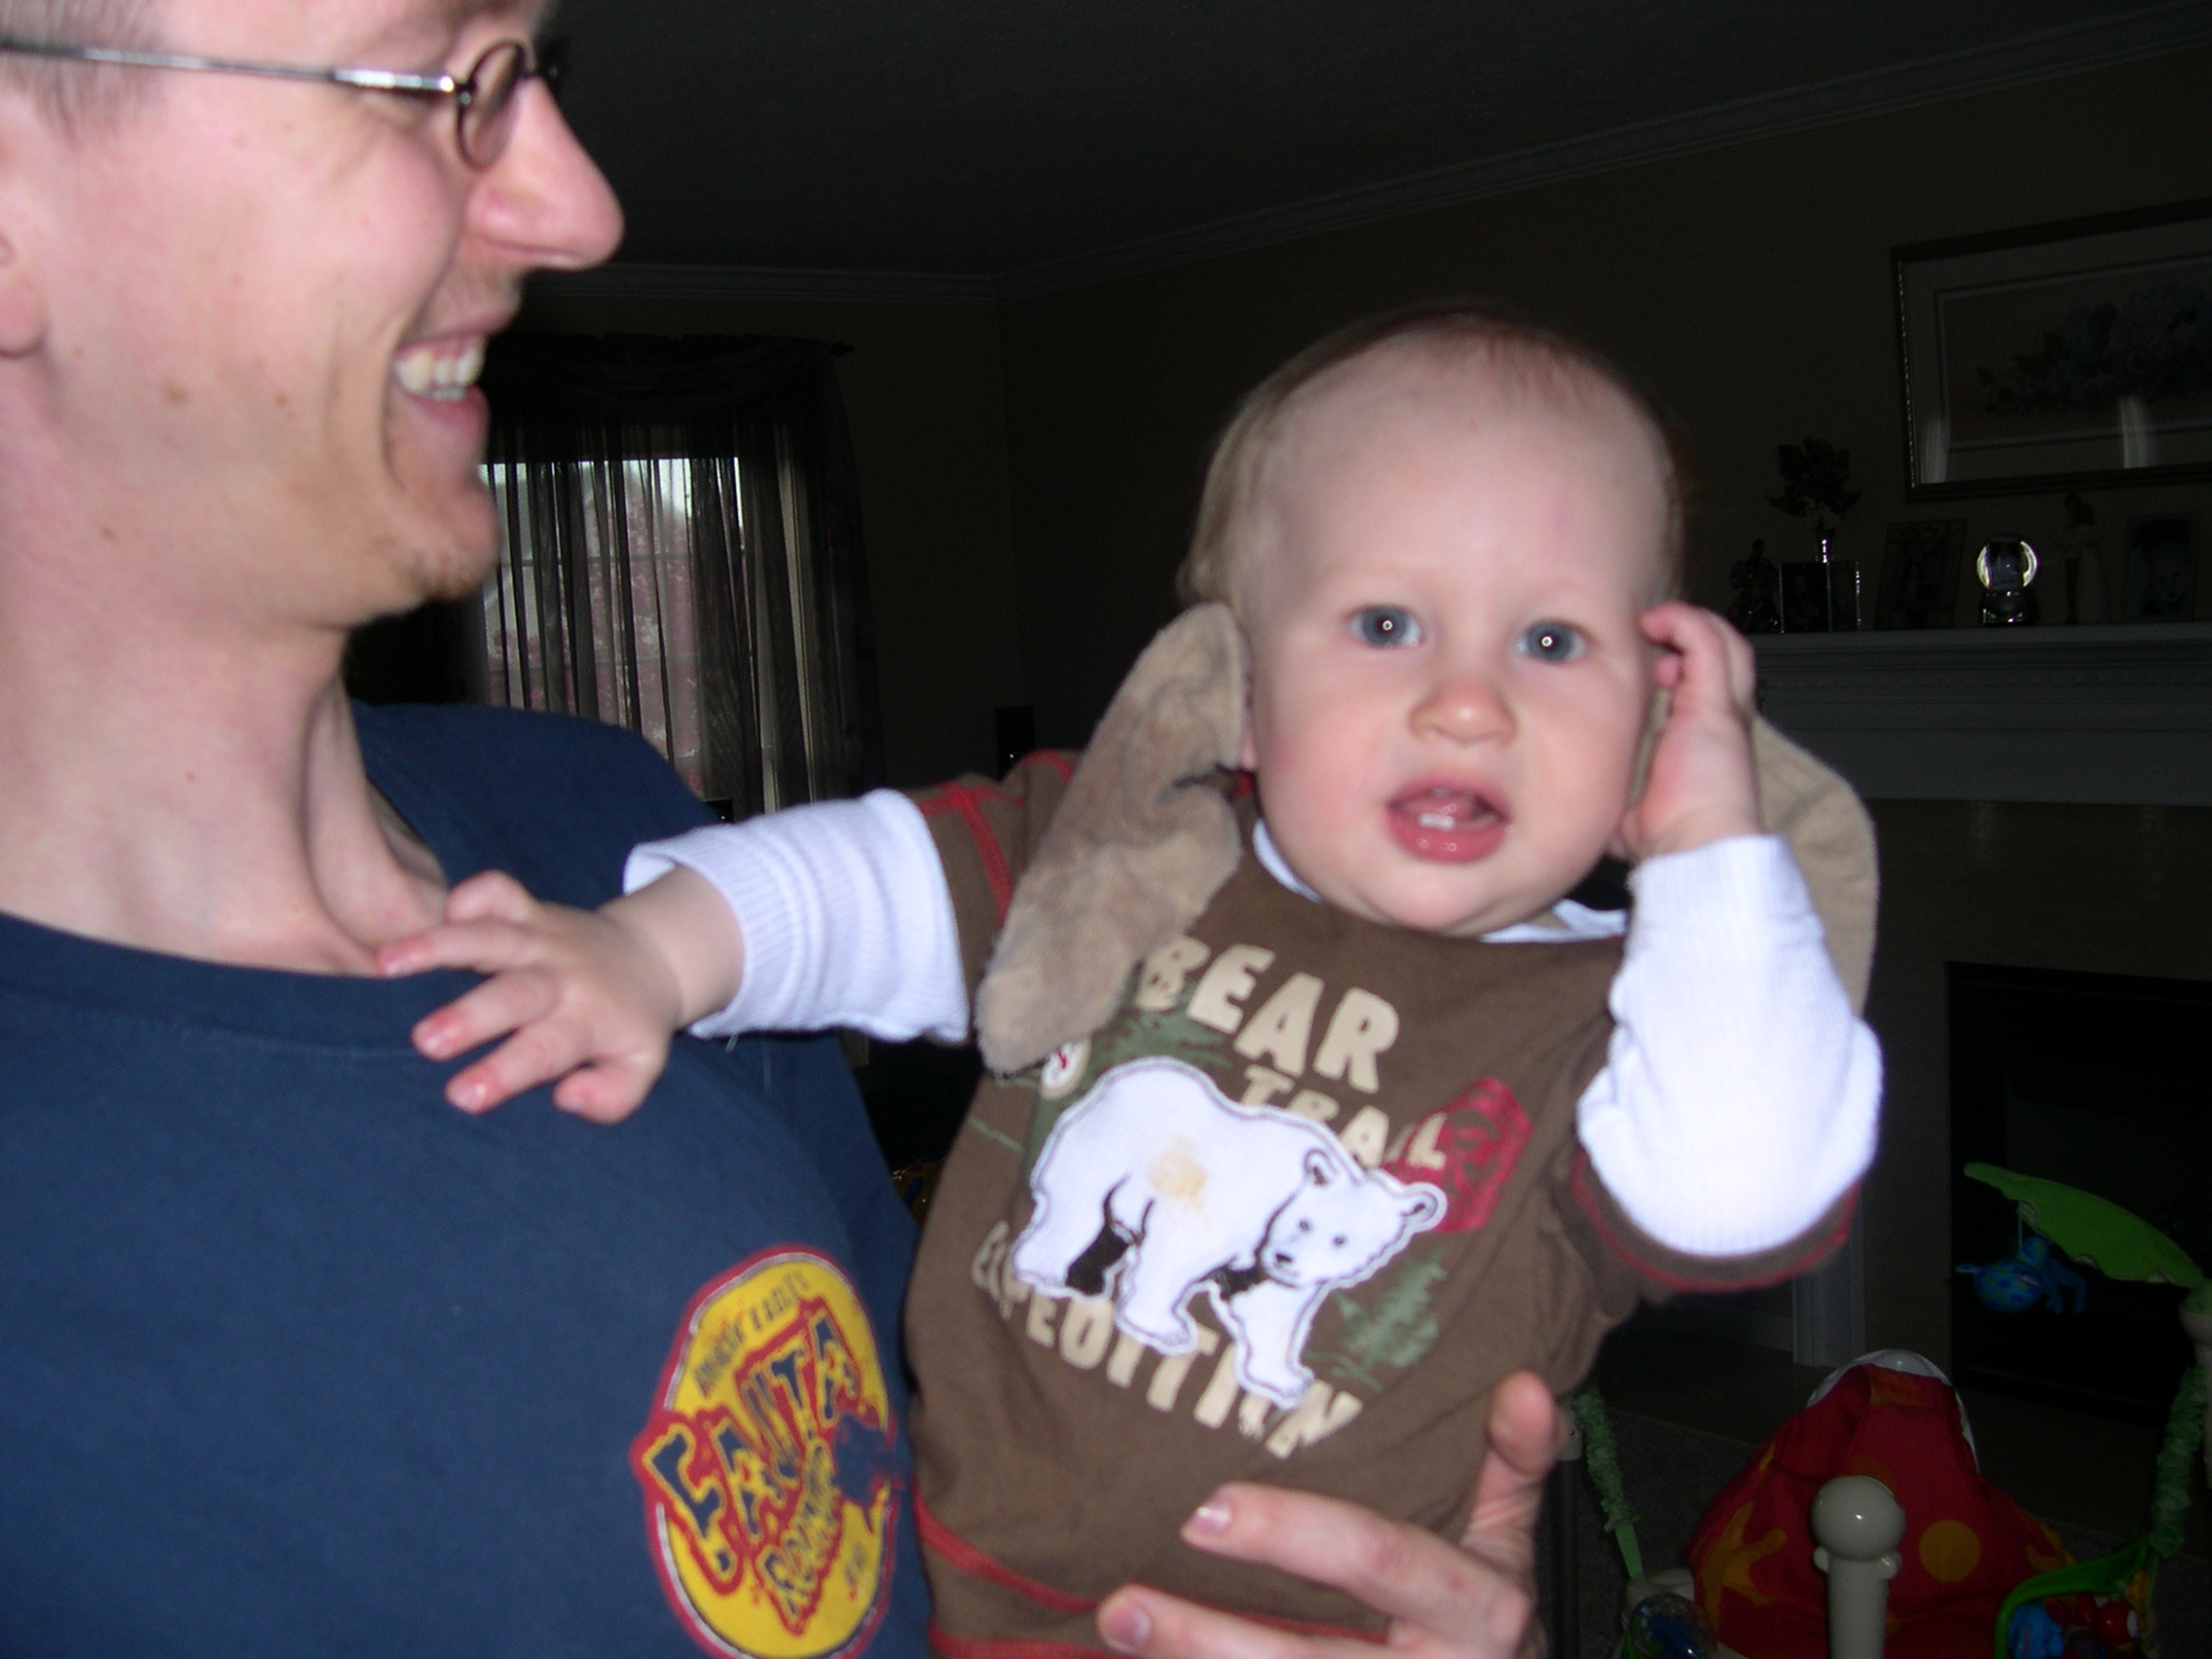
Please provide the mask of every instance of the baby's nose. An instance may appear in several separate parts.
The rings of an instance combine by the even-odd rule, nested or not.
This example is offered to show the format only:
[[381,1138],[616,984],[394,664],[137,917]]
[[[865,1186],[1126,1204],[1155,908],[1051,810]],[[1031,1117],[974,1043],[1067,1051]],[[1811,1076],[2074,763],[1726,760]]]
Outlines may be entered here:
[[1515,726],[1511,710],[1498,685],[1487,675],[1464,669],[1439,676],[1416,707],[1414,717],[1416,729],[1462,742],[1493,740],[1510,735]]

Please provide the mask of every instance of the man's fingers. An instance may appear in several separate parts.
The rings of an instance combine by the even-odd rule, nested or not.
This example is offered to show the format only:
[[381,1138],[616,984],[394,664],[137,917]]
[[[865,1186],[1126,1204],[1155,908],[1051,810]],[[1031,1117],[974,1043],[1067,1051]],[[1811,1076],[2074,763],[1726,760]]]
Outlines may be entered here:
[[1507,1583],[1489,1566],[1427,1531],[1340,1500],[1264,1486],[1236,1483],[1222,1487],[1185,1525],[1182,1536],[1195,1547],[1269,1566],[1342,1590],[1405,1626],[1419,1629],[1447,1646],[1478,1638],[1515,1616],[1510,1597],[1522,1587]]
[[1477,1478],[1474,1500],[1462,1546],[1487,1560],[1519,1567],[1533,1561],[1533,1518],[1540,1507],[1544,1483],[1555,1461],[1564,1436],[1564,1423],[1547,1385],[1531,1372],[1510,1374],[1493,1388],[1488,1414],[1486,1454]]
[[1154,1659],[1374,1659],[1379,1650],[1375,1643],[1318,1637],[1302,1637],[1194,1604],[1140,1585],[1117,1591],[1100,1604],[1096,1618],[1098,1630],[1110,1647]]
[[[1564,1437],[1556,1407],[1543,1381],[1524,1371],[1505,1378],[1493,1392],[1473,1508],[1461,1547],[1344,1501],[1241,1482],[1220,1488],[1186,1523],[1181,1536],[1195,1548],[1273,1567],[1340,1589],[1391,1618],[1388,1649],[1411,1659],[1502,1659],[1508,1654],[1541,1652],[1543,1641],[1533,1618],[1533,1530],[1544,1483]],[[1143,1586],[1127,1586],[1101,1603],[1096,1622],[1109,1645],[1152,1659],[1373,1659],[1374,1643],[1285,1632],[1186,1603]]]

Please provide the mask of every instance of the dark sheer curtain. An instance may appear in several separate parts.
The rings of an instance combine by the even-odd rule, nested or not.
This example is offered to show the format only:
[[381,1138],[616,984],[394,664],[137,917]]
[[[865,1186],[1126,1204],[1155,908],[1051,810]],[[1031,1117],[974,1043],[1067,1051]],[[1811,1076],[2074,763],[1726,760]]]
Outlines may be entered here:
[[505,523],[505,549],[483,602],[489,700],[599,718],[639,730],[660,747],[700,794],[736,818],[796,802],[857,793],[882,781],[881,747],[855,474],[829,345],[778,339],[517,336],[495,342],[483,378],[495,413],[488,466]]

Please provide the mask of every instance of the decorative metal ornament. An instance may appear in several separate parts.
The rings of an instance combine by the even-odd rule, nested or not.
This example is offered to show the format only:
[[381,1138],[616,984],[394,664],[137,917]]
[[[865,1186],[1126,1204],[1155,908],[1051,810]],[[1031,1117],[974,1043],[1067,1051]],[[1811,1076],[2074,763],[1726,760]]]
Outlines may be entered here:
[[2026,625],[2039,621],[2040,606],[2032,587],[2041,564],[2036,549],[2021,536],[1999,535],[1984,543],[1974,559],[1974,571],[1984,591],[1979,619],[1983,625]]

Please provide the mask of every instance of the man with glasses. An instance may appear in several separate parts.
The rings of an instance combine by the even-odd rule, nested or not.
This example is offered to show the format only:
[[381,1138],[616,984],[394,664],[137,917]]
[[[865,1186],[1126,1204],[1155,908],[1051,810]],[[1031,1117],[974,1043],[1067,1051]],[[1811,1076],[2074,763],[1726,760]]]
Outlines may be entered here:
[[[496,547],[475,376],[529,270],[593,265],[618,240],[619,209],[550,99],[531,5],[398,0],[0,0],[0,1649],[20,1654],[356,1652],[915,1654],[926,1622],[905,1491],[897,1311],[909,1242],[834,1049],[803,1042],[684,1047],[648,1113],[609,1130],[530,1104],[479,1120],[451,1111],[407,1029],[458,989],[448,977],[377,980],[374,949],[437,919],[449,882],[494,866],[571,904],[609,897],[629,844],[689,827],[699,809],[639,744],[608,729],[487,711],[352,710],[338,676],[351,628],[481,582]],[[1507,1388],[1469,1555],[1313,1499],[1239,1491],[1192,1521],[1194,1540],[1348,1585],[1403,1617],[1408,1639],[1436,1652],[1508,1652],[1526,1626],[1529,1530],[1552,1432],[1548,1400]],[[1157,1655],[1290,1655],[1304,1643],[1126,1591],[1100,1613],[1113,1641]]]

